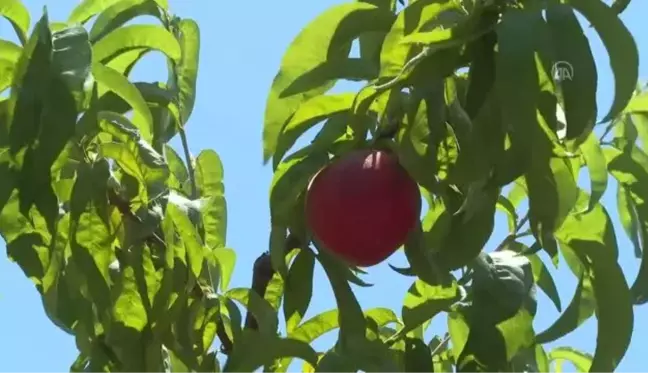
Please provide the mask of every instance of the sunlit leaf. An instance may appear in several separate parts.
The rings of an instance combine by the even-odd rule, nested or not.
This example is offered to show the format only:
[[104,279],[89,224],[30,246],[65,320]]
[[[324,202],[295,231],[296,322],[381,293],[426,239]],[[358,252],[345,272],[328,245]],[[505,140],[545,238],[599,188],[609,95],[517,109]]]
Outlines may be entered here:
[[[72,11],[68,18],[68,23],[84,23],[94,16],[102,12],[118,3],[124,0],[82,0]],[[164,9],[168,8],[168,0],[153,0]]]
[[548,354],[549,363],[553,362],[557,365],[554,368],[556,372],[561,372],[560,366],[562,361],[568,361],[572,363],[579,372],[586,372],[591,371],[592,360],[592,356],[586,353],[582,352],[570,347],[558,347],[551,350]]
[[409,59],[413,57],[411,51],[413,50],[411,45],[402,43],[407,36],[413,34],[421,29],[425,25],[434,22],[438,25],[449,26],[448,22],[444,22],[443,16],[452,19],[448,14],[454,15],[462,13],[457,3],[451,2],[442,2],[434,0],[421,0],[409,3],[398,15],[386,36],[382,46],[380,59],[381,65],[380,77],[396,77]]
[[646,192],[646,185],[648,185],[648,155],[638,148],[634,147],[630,152],[622,152],[616,149],[610,148],[605,148],[604,151],[608,164],[608,169],[615,179],[619,182],[620,186],[628,190],[630,199],[633,202],[638,219],[638,225],[640,241],[643,246],[642,260],[638,274],[631,287],[635,303],[642,304],[648,302],[648,257],[645,244],[648,240],[648,206],[646,203],[648,196]]
[[607,188],[608,180],[607,163],[596,134],[590,133],[586,140],[583,143],[580,148],[588,168],[591,187],[591,192],[588,210],[586,211],[591,211],[596,205],[604,194]]
[[437,314],[448,309],[454,303],[460,299],[461,293],[455,281],[452,281],[447,284],[441,284],[434,286],[417,279],[409,289],[403,302],[402,315],[404,326],[397,334],[404,335],[424,322],[432,318]]
[[295,143],[301,135],[302,135],[312,127],[323,120],[343,112],[348,111],[351,107],[356,94],[344,93],[342,94],[316,96],[303,102],[298,107],[297,111],[292,115],[283,128],[279,137],[275,156],[278,162]]
[[318,360],[318,354],[306,343],[298,340],[281,338],[275,335],[258,333],[251,330],[246,330],[238,340],[231,355],[229,356],[222,372],[231,372],[254,371],[260,367],[275,359],[283,357],[296,357],[304,360],[308,362],[312,365],[316,365]]
[[107,63],[120,54],[135,49],[146,48],[160,51],[176,63],[179,62],[182,56],[182,51],[178,41],[171,33],[160,26],[136,24],[118,28],[108,34],[93,45],[93,61],[96,63]]
[[393,18],[393,13],[364,2],[352,2],[335,6],[330,8],[308,24],[296,37],[286,51],[281,62],[281,67],[274,80],[267,99],[263,133],[263,158],[266,163],[273,155],[276,149],[279,134],[287,120],[304,100],[323,93],[334,85],[335,80],[330,77],[323,79],[315,86],[307,91],[285,96],[284,91],[300,77],[328,60],[348,57],[350,41],[363,32],[383,30],[389,27]]
[[196,182],[202,203],[200,209],[202,217],[202,223],[204,227],[204,242],[210,249],[224,247],[226,242],[227,220],[227,206],[225,198],[225,188],[223,183],[224,171],[222,163],[217,153],[212,150],[204,150],[196,158],[195,164]]
[[130,105],[134,111],[133,116],[133,122],[137,127],[144,141],[151,142],[153,137],[154,126],[151,112],[139,90],[122,75],[111,68],[101,64],[95,63],[92,67],[92,73],[98,84],[100,89],[112,91]]
[[274,223],[284,222],[288,224],[290,220],[289,218],[293,205],[297,202],[297,198],[300,193],[304,191],[310,179],[328,160],[328,156],[323,153],[311,153],[308,148],[305,148],[287,158],[279,165],[274,173],[270,189],[270,202],[271,216]]
[[610,218],[604,208],[600,205],[587,214],[575,215],[568,217],[563,226],[557,234],[559,240],[570,246],[592,272],[592,288],[596,301],[596,314],[598,322],[597,342],[591,369],[595,371],[613,371],[624,356],[629,345],[633,330],[633,321],[632,294],[627,284],[622,270],[618,263],[618,250],[616,244],[616,239]]
[[179,106],[182,124],[186,124],[193,110],[196,93],[196,82],[198,73],[200,46],[200,33],[198,25],[195,21],[188,19],[183,19],[178,24],[177,38],[181,49],[181,57],[179,62],[176,66],[176,79],[179,91]]
[[9,21],[17,35],[20,41],[24,46],[27,42],[27,37],[30,26],[30,16],[29,11],[25,6],[21,0],[4,0],[0,5],[0,16],[1,16]]
[[111,5],[101,12],[93,24],[89,34],[93,43],[112,31],[134,18],[144,15],[151,15],[160,18],[161,16],[160,9],[167,10],[167,0],[121,0]]

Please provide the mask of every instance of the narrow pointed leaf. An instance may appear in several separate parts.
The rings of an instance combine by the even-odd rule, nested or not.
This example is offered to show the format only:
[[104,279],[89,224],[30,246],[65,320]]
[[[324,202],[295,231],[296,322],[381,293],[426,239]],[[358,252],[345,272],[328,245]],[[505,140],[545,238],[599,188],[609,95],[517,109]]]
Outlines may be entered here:
[[638,79],[639,57],[636,43],[630,32],[619,18],[614,10],[600,0],[570,0],[569,4],[585,16],[595,29],[608,52],[611,67],[614,74],[615,86],[613,103],[601,122],[606,122],[615,117],[625,108],[632,96]]
[[126,26],[116,29],[95,43],[93,47],[93,61],[103,63],[107,63],[114,58],[123,53],[135,49],[146,48],[160,51],[176,63],[180,61],[182,54],[181,48],[175,37],[161,26],[136,24]]
[[[67,20],[68,23],[79,23],[83,24],[89,20],[89,19],[116,4],[124,0],[82,0],[72,11]],[[168,9],[168,0],[153,0],[164,9]]]
[[27,42],[27,39],[30,26],[30,16],[29,11],[25,6],[21,0],[3,0],[0,4],[0,16],[8,20],[14,29],[20,41],[24,46]]
[[275,152],[279,135],[285,123],[302,101],[323,93],[334,85],[335,80],[330,77],[321,80],[319,84],[307,91],[285,96],[284,91],[299,78],[328,60],[348,57],[348,43],[362,33],[370,31],[376,31],[388,28],[394,15],[389,11],[364,2],[354,2],[335,6],[330,8],[308,24],[293,41],[283,56],[280,69],[274,80],[267,99],[263,133],[263,159],[266,163]]
[[152,142],[154,125],[152,114],[146,102],[137,88],[125,77],[114,69],[101,64],[95,63],[92,67],[92,72],[101,89],[112,91],[130,105],[134,111],[133,122],[137,127],[144,141]]

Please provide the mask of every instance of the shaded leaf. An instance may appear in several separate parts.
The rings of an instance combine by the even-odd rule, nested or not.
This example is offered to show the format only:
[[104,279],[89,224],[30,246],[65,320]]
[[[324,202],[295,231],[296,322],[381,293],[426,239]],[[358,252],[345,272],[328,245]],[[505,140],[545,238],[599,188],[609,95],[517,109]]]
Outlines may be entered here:
[[625,108],[633,94],[638,77],[639,58],[636,44],[631,34],[624,24],[618,17],[615,11],[602,1],[578,0],[570,0],[569,3],[589,21],[597,32],[607,50],[612,70],[614,74],[615,86],[613,103],[601,122],[606,122],[615,117]]
[[596,104],[597,72],[589,42],[571,6],[567,4],[550,3],[546,11],[547,23],[549,27],[554,54],[555,66],[567,63],[570,69],[575,72],[569,79],[561,79],[555,83],[560,87],[567,127],[566,132],[566,140],[574,139],[578,142],[585,140],[584,136],[591,131],[596,120]]
[[310,250],[300,250],[289,269],[285,285],[284,303],[283,307],[284,315],[286,322],[286,330],[289,336],[301,321],[306,312],[311,301],[313,290],[313,274],[315,262],[315,258],[313,254]]

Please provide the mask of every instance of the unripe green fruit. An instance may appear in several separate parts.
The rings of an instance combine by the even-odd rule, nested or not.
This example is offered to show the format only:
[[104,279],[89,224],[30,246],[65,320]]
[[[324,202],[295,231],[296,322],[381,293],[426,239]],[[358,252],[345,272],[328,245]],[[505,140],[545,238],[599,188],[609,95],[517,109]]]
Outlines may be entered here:
[[375,265],[385,260],[405,242],[408,235],[418,222],[421,208],[421,198],[419,189],[416,183],[399,163],[397,157],[388,151],[364,149],[350,152],[321,170],[312,179],[308,187],[306,198],[306,220],[315,238],[320,244],[352,265],[366,267]]

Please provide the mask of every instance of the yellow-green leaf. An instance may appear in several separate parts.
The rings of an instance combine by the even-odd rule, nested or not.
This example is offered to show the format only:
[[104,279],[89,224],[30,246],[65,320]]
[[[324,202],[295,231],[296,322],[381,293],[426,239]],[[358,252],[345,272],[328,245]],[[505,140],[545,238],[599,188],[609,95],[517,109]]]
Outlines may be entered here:
[[182,56],[182,51],[178,41],[171,33],[160,26],[135,24],[118,28],[108,34],[93,45],[93,61],[97,63],[106,63],[123,53],[135,49],[145,48],[159,51],[178,64]]
[[267,99],[263,133],[263,159],[265,163],[274,155],[279,135],[286,122],[304,100],[322,94],[333,86],[337,77],[327,77],[307,91],[293,94],[288,96],[283,92],[299,78],[328,60],[347,57],[351,40],[355,39],[361,33],[386,29],[391,25],[393,14],[389,11],[365,2],[350,2],[329,8],[306,26],[293,41],[283,56],[280,69],[274,80]]

